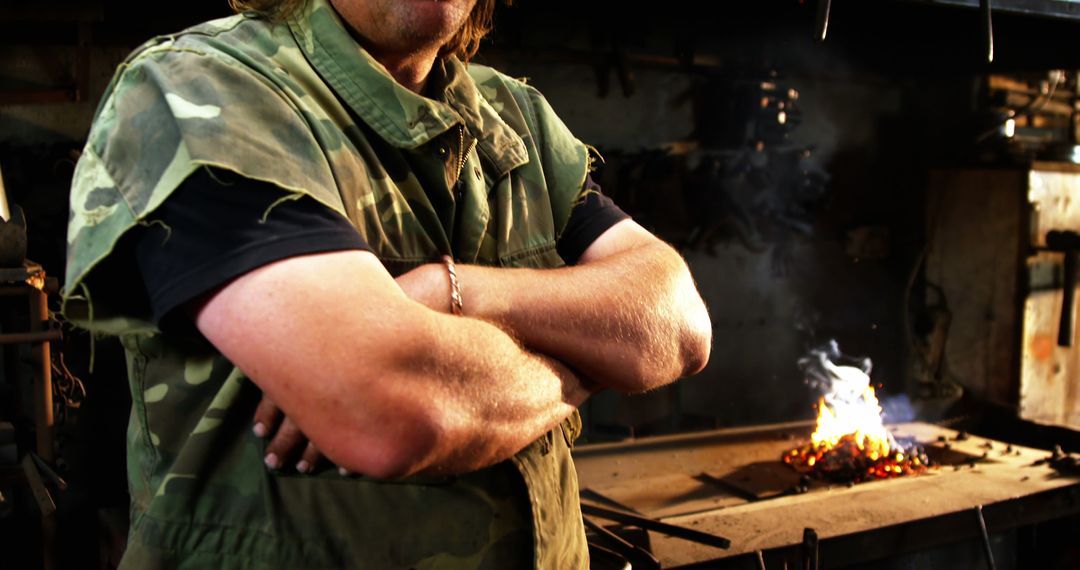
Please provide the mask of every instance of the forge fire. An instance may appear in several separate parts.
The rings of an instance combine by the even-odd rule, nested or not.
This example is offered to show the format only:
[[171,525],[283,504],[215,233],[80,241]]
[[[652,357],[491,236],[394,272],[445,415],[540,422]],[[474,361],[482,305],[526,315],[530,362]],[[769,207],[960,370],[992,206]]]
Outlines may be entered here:
[[[835,483],[847,483],[889,478],[925,472],[932,465],[922,447],[915,442],[901,442],[885,426],[882,419],[882,409],[870,380],[871,363],[869,359],[854,360],[843,357],[834,341],[823,347],[798,362],[811,385],[821,390],[816,428],[809,443],[783,453],[782,460],[801,474]],[[839,364],[850,359],[850,364]]]

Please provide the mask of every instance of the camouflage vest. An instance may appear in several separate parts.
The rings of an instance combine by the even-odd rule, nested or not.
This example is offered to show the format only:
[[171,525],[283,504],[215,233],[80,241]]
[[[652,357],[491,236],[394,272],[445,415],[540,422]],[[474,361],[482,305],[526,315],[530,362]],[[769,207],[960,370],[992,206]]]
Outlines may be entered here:
[[[313,0],[294,20],[276,25],[250,15],[225,18],[147,43],[121,65],[100,107],[73,184],[64,310],[68,318],[97,333],[118,335],[126,349],[133,405],[128,434],[132,526],[124,568],[579,568],[589,564],[570,449],[581,423],[576,414],[505,463],[459,477],[389,481],[340,477],[333,468],[310,475],[268,471],[263,465],[264,444],[249,429],[260,390],[201,337],[161,333],[151,321],[146,294],[134,271],[126,234],[135,226],[155,224],[154,211],[197,167],[213,166],[278,185],[294,197],[309,196],[349,219],[394,275],[450,252],[461,262],[511,267],[555,267],[563,264],[554,247],[582,187],[588,163],[586,148],[570,134],[537,91],[488,68],[447,58],[436,64],[427,99],[402,88],[356,44],[325,0]],[[343,340],[363,350],[363,338]]]

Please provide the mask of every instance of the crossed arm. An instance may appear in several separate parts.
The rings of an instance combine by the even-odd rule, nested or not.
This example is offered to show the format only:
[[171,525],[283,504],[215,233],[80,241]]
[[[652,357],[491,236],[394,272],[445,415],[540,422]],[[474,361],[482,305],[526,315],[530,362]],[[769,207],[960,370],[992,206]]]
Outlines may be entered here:
[[278,404],[294,426],[333,462],[349,470],[384,479],[423,473],[458,473],[474,470],[506,459],[561,421],[593,391],[607,387],[626,392],[645,391],[701,369],[707,359],[711,339],[708,315],[684,263],[674,251],[628,219],[615,225],[592,244],[576,267],[553,270],[496,269],[471,266],[459,267],[467,318],[445,315],[448,301],[445,269],[438,265],[423,266],[394,281],[371,253],[352,251],[295,257],[276,262],[241,276],[213,294],[196,312],[196,324],[203,334]]

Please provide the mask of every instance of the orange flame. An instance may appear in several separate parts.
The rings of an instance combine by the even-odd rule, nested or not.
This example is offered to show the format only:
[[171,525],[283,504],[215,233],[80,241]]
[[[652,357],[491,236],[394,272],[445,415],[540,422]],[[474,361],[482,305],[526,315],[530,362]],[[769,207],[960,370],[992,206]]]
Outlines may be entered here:
[[872,386],[867,386],[861,396],[867,405],[851,408],[845,408],[843,414],[837,414],[826,402],[823,396],[818,403],[819,411],[816,430],[810,438],[815,447],[836,448],[845,437],[850,436],[856,446],[873,460],[889,455],[894,446],[895,441],[884,425],[881,419],[881,409]]
[[834,481],[855,482],[924,472],[931,463],[918,445],[903,446],[887,430],[882,420],[882,409],[867,374],[857,368],[836,365],[826,360],[823,367],[835,381],[828,394],[819,399],[817,423],[810,442],[802,447],[790,450],[782,455],[782,460],[800,473]]

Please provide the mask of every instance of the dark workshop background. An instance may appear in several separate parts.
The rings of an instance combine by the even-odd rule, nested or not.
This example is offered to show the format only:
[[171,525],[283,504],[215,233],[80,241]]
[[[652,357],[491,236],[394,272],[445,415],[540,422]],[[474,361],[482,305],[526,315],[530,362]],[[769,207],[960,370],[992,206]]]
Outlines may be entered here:
[[[686,256],[711,312],[715,337],[707,370],[666,390],[629,398],[604,393],[585,406],[586,442],[811,418],[815,397],[804,383],[796,363],[810,348],[834,338],[844,353],[872,358],[874,383],[881,385],[894,419],[939,419],[1000,403],[985,381],[927,369],[934,311],[946,302],[924,284],[930,172],[947,167],[1011,168],[1075,137],[1068,129],[1048,130],[1046,145],[1018,145],[1004,140],[1001,86],[1006,80],[1033,98],[1050,83],[1075,94],[1080,20],[1001,12],[994,19],[995,60],[988,65],[981,23],[973,2],[835,1],[825,42],[816,41],[816,3],[791,0],[641,3],[519,0],[497,11],[495,32],[477,60],[529,81],[544,93],[571,129],[606,159],[593,174],[613,200]],[[69,180],[101,93],[119,62],[144,39],[229,13],[225,0],[195,0],[164,5],[126,0],[63,3],[2,1],[0,7],[0,164],[9,199],[28,214],[29,257],[62,282]],[[123,357],[117,344],[101,338],[93,346],[95,369],[90,370],[91,341],[83,334],[70,330],[59,347],[87,394],[57,430],[61,471],[71,485],[59,498],[63,567],[107,568],[123,535],[127,505],[123,448],[128,411]],[[24,426],[30,423],[11,386],[29,381],[23,353],[7,351],[0,386],[0,417]],[[0,552],[35,551],[36,528],[18,517],[0,517]],[[1063,14],[1076,16],[1075,4],[1057,2]]]

